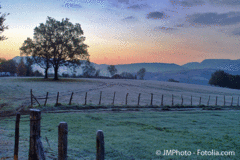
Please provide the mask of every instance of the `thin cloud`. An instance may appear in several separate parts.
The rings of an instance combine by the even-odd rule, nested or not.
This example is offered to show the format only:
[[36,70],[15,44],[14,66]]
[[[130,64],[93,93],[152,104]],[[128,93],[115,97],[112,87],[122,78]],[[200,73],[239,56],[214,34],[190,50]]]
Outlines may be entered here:
[[128,9],[139,10],[147,8],[151,8],[149,5],[145,4],[135,4],[137,5],[133,5],[127,8],[130,8]]
[[148,18],[155,19],[162,19],[164,17],[164,13],[162,12],[150,12],[147,16],[146,18],[150,19]]
[[183,27],[185,25],[183,24],[178,24],[180,25],[176,25],[176,27]]
[[211,25],[231,25],[235,24],[240,23],[240,12],[227,12],[229,13],[224,13],[220,14],[216,13],[199,13],[188,16],[188,22],[189,22],[194,25],[194,24]]
[[118,3],[124,3],[129,4],[129,0],[118,0]]
[[136,18],[132,16],[129,16],[121,20],[124,21],[129,21],[136,20]]
[[69,8],[81,8],[83,7],[79,4],[69,3],[65,3],[64,7]]
[[218,0],[209,0],[210,4],[211,4],[215,5],[213,4],[220,5],[228,5],[233,6],[240,5],[240,1],[238,0],[220,0],[222,1]]
[[194,6],[206,4],[205,3],[203,0],[185,0],[181,1],[177,0],[169,0],[172,4],[172,5],[176,6],[174,5],[180,5],[184,7],[190,7]]
[[154,28],[154,31],[168,31],[177,30],[174,28],[168,27],[158,26]]

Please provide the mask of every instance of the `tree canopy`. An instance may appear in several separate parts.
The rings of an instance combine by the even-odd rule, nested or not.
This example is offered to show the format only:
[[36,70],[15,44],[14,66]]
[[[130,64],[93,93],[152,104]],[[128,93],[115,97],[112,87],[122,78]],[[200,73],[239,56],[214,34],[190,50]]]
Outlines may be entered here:
[[[6,19],[5,18],[8,14],[9,16],[9,12],[7,15],[6,13],[2,14],[1,13],[0,11],[0,16],[1,14],[0,19],[0,33],[1,35],[3,31],[4,32],[5,29],[8,29],[8,26],[6,26],[3,24]],[[8,39],[4,36],[0,36],[0,41],[1,41]],[[1,10],[1,5],[0,8]]]
[[113,65],[108,66],[107,68],[111,75],[112,76],[117,73],[117,70],[115,66]]
[[47,20],[45,24],[41,23],[39,26],[34,29],[34,40],[28,38],[20,49],[22,55],[30,55],[35,59],[33,60],[45,69],[45,77],[46,79],[47,70],[52,66],[54,69],[54,79],[58,81],[58,70],[60,66],[64,66],[75,67],[81,65],[79,60],[85,60],[89,59],[89,55],[87,51],[87,45],[83,43],[85,41],[85,37],[83,37],[83,31],[80,24],[76,23],[75,25],[70,22],[68,18],[61,20],[63,21],[58,21],[51,17],[47,17]]
[[140,78],[142,81],[145,75],[146,69],[145,68],[141,68],[137,73],[137,74]]

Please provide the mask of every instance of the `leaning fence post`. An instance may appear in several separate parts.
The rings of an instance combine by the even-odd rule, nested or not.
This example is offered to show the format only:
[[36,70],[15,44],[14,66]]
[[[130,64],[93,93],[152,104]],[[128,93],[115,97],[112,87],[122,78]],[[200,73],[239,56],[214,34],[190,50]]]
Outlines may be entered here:
[[44,105],[45,107],[47,102],[48,96],[48,91],[46,95],[46,99]]
[[231,106],[233,105],[233,97],[232,95]]
[[57,97],[55,106],[59,105],[58,104],[59,92],[57,93]]
[[72,92],[69,103],[70,106],[71,104],[72,98],[74,93]]
[[18,150],[19,146],[18,148],[19,144],[19,127],[20,117],[20,113],[18,113],[16,114],[16,118],[15,133],[15,139],[14,154],[14,160],[18,160]]
[[151,93],[151,101],[150,105],[152,106],[153,97],[153,93]]
[[60,122],[58,128],[58,160],[67,160],[67,138],[68,130],[68,126],[66,122]]
[[100,91],[100,94],[99,105],[101,105],[101,103],[102,91]]
[[37,109],[30,109],[30,139],[29,156],[29,160],[45,160],[45,157],[43,147],[40,138],[40,131],[41,133],[40,127],[41,111]]
[[86,91],[85,98],[85,106],[87,103],[87,93]]
[[98,130],[96,136],[96,150],[97,148],[96,160],[104,160],[105,149],[104,146],[104,135],[102,130]]
[[162,93],[161,105],[162,107],[163,105],[163,95]]
[[210,97],[210,95],[207,103],[207,106],[209,106]]
[[129,93],[127,93],[126,96],[126,106],[127,104],[127,98]]
[[173,94],[172,95],[172,107],[174,105],[174,101]]
[[32,89],[30,90],[31,102],[31,107],[33,107],[33,100],[32,93]]
[[115,93],[117,92],[114,92],[113,101],[112,105],[113,104],[114,106],[115,97]]
[[139,93],[138,100],[138,107],[140,102],[140,97],[141,93]]

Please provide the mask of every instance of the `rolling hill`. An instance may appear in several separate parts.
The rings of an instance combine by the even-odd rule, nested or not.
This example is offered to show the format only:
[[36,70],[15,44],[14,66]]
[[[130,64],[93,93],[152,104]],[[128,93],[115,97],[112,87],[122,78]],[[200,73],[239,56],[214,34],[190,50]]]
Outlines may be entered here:
[[[138,71],[142,68],[146,68],[146,73],[144,79],[149,80],[166,81],[171,78],[172,78],[182,83],[199,84],[203,85],[207,85],[212,73],[219,69],[223,70],[228,73],[235,75],[240,75],[240,59],[236,60],[224,59],[206,59],[200,63],[196,62],[192,62],[185,64],[181,66],[173,63],[169,64],[170,63],[138,63],[128,64],[114,65],[118,71],[117,73],[128,72],[136,75]],[[111,76],[107,69],[108,65],[104,64],[98,64],[92,63],[96,70],[100,69],[100,76]],[[66,67],[59,67],[59,74],[66,73],[72,76],[73,69]],[[81,61],[82,65],[76,69],[76,75],[81,75],[83,72],[81,67],[84,66],[84,61]],[[44,70],[39,66],[35,64],[33,66],[33,71],[38,70],[44,74]],[[18,64],[22,57],[16,56],[18,57],[13,58]],[[53,68],[49,68],[49,74],[54,72]]]

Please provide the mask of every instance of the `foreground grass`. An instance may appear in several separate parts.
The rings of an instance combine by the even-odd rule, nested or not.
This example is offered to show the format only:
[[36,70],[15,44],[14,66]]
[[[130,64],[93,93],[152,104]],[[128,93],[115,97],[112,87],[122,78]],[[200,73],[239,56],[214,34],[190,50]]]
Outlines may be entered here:
[[[143,112],[121,113],[56,113],[42,113],[41,128],[41,133],[43,145],[46,152],[47,159],[57,159],[58,133],[58,123],[64,121],[68,123],[68,159],[95,159],[96,149],[96,130],[103,130],[105,138],[105,159],[194,159],[240,159],[240,128],[239,117],[240,111],[209,111],[187,112]],[[29,138],[29,116],[22,116],[20,123],[20,143],[19,156],[24,159],[28,156]],[[14,142],[14,135],[15,117],[0,120],[1,138]],[[170,150],[175,149],[182,151],[196,152],[190,156],[156,156],[156,150]],[[198,148],[202,151],[210,151],[213,149],[217,151],[235,151],[235,156],[196,156]],[[13,145],[12,149],[0,156],[13,156]],[[50,143],[47,143],[46,137]]]

